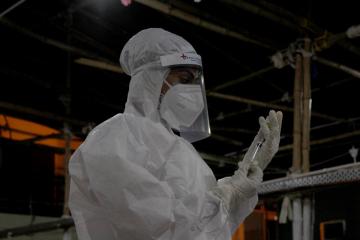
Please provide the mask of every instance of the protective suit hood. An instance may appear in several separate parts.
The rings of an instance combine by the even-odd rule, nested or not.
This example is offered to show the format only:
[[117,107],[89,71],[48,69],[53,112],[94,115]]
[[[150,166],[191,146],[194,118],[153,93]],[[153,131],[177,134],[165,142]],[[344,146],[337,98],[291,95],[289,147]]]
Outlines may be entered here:
[[148,118],[155,122],[159,122],[160,118],[158,108],[160,94],[162,85],[169,71],[169,68],[163,67],[161,63],[160,57],[177,53],[183,53],[196,54],[194,48],[186,40],[179,36],[159,28],[150,28],[141,31],[132,37],[125,45],[120,56],[120,63],[125,73],[131,76],[128,95],[124,113],[129,113],[134,115]]

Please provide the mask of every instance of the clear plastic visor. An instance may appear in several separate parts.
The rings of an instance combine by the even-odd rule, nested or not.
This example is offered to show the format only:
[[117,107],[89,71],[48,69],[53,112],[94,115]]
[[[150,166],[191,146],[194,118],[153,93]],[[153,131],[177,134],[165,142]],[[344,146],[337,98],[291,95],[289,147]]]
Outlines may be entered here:
[[202,66],[201,56],[194,53],[176,53],[159,57],[163,67],[169,67],[170,71],[166,79],[169,80],[169,76],[177,75],[177,79],[173,79],[166,82],[172,86],[179,84],[195,84],[200,86],[202,94],[203,102],[204,107],[192,125],[186,127],[180,125],[179,130],[180,136],[186,139],[187,141],[192,142],[198,141],[206,138],[211,135],[208,112],[205,87]]
[[203,75],[201,74],[196,84],[199,84],[201,88],[203,99],[204,106],[202,111],[192,125],[188,127],[180,126],[180,136],[192,143],[206,138],[210,136],[211,135],[211,131],[209,121],[207,102],[206,98],[206,94]]
[[167,76],[165,85],[169,88],[176,86],[178,84],[183,84],[196,85],[200,86],[201,92],[202,94],[203,108],[199,116],[195,120],[192,125],[188,126],[179,126],[179,132],[180,136],[186,139],[187,141],[192,142],[198,141],[203,139],[209,137],[211,133],[210,128],[209,121],[207,104],[205,88],[204,83],[204,78],[202,73],[202,69],[197,66],[171,66],[169,73]]

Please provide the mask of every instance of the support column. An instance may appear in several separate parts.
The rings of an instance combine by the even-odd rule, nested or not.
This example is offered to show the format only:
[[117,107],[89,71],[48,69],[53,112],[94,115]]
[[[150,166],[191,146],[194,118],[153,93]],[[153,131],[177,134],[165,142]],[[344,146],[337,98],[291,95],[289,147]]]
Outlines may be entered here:
[[[72,137],[71,130],[69,123],[64,122],[64,138],[65,142],[64,165],[64,176],[65,180],[64,193],[64,199],[63,216],[66,217],[70,216],[70,212],[68,204],[70,185],[70,178],[68,166],[71,155],[71,141]],[[67,117],[71,114],[71,83],[72,67],[71,69],[72,63],[72,56],[69,51],[67,54],[66,70],[65,93],[62,97],[63,102],[65,107],[65,113]],[[70,29],[72,22],[72,14],[69,10],[66,25]],[[69,44],[71,41],[71,34],[69,30],[67,34],[67,43]]]
[[[302,106],[303,86],[303,61],[301,53],[296,53],[296,58],[294,88],[294,99],[293,132],[293,162],[291,170],[292,174],[297,174],[301,173],[302,151],[301,152],[302,138],[302,124],[301,120],[302,112],[303,104]],[[293,240],[302,240],[302,201],[301,196],[294,198],[292,202],[293,211],[293,215],[292,230]]]
[[[303,106],[302,127],[302,172],[305,173],[310,171],[310,131],[311,109],[311,53],[310,55],[311,47],[311,40],[306,38],[304,41],[303,64],[303,98],[302,102]],[[302,228],[303,235],[303,240],[311,240],[312,234],[311,227],[312,229],[312,207],[311,200],[307,195],[303,199],[303,230]]]
[[310,51],[310,39],[305,39],[304,45],[303,62],[303,96],[302,103],[303,109],[302,107],[303,112],[302,117],[302,143],[301,147],[302,151],[302,172],[309,172],[310,170],[309,154],[310,150],[310,130],[311,108],[311,69],[310,56],[311,58]]
[[303,66],[302,61],[302,57],[300,53],[296,53],[296,66],[295,70],[294,91],[294,104],[293,127],[293,159],[291,172],[296,173],[301,173],[301,163],[302,155],[301,149],[302,140],[301,142],[302,134],[302,126],[301,122],[302,110],[302,106],[301,101],[303,93],[302,84],[302,75],[303,77],[302,70]]

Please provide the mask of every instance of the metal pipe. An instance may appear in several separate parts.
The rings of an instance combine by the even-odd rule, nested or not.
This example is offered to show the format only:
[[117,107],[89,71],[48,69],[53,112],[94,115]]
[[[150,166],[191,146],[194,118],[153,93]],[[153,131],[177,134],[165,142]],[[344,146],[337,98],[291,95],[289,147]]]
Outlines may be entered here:
[[0,19],[5,16],[5,15],[19,6],[27,0],[21,0],[17,2],[1,13],[0,14]]
[[302,199],[299,197],[298,197],[292,200],[293,213],[292,230],[292,240],[302,240],[302,217]]
[[238,147],[242,147],[244,144],[243,142],[232,139],[230,139],[230,138],[215,134],[211,134],[211,138],[233,145]]
[[273,66],[269,66],[251,73],[245,76],[239,78],[235,80],[226,82],[211,89],[210,91],[216,91],[224,89],[237,84],[251,79],[255,77],[259,76],[268,72],[276,68]]
[[3,25],[7,26],[12,29],[15,30],[20,33],[37,40],[48,45],[58,48],[62,50],[76,54],[81,56],[85,56],[90,58],[99,60],[103,61],[107,63],[116,65],[109,60],[87,51],[77,47],[72,46],[68,44],[40,35],[24,28],[10,21],[3,18],[0,21]]
[[[326,138],[310,141],[310,146],[319,145],[332,142],[334,141],[343,139],[360,135],[360,130],[356,130],[358,131],[354,131],[338,135]],[[287,144],[289,145],[284,145],[279,147],[279,151],[283,151],[292,149],[293,148],[293,144]]]
[[273,13],[257,6],[248,2],[241,0],[221,0],[221,2],[228,3],[226,4],[232,5],[254,14],[271,20],[279,24],[287,27],[291,29],[298,30],[298,26],[294,23],[290,22],[288,19],[280,17]]
[[[215,92],[208,92],[206,96],[213,97],[227,100],[248,104],[256,106],[280,110],[289,112],[293,112],[294,110],[293,108],[265,102],[249,99],[237,96],[224,94],[219,93]],[[343,119],[335,117],[320,113],[316,112],[312,112],[312,116],[313,116],[333,121],[345,121],[345,119]]]
[[91,67],[101,69],[118,73],[124,73],[124,72],[120,66],[108,63],[101,61],[85,58],[79,58],[74,61],[75,63]]
[[32,234],[42,232],[54,230],[59,229],[66,229],[75,225],[72,218],[65,218],[60,220],[50,222],[34,224],[26,226],[0,230],[0,238],[4,239],[4,238],[8,239],[13,237]]
[[254,39],[250,38],[244,34],[238,33],[240,32],[233,31],[228,28],[219,25],[203,19],[178,9],[168,4],[155,0],[134,0],[137,2],[152,8],[156,10],[169,15],[175,17],[193,24],[194,25],[213,31],[226,36],[232,37],[239,40],[259,46],[263,48],[271,50],[275,50],[275,48],[271,46]]
[[332,61],[319,57],[315,56],[317,57],[312,58],[316,61],[324,65],[340,70],[349,74],[357,78],[360,78],[360,71],[356,70],[336,62]]
[[307,197],[303,199],[303,230],[302,228],[303,236],[303,240],[311,240],[312,238],[311,227],[312,229],[312,221],[311,217],[312,209],[312,204],[310,198]]
[[12,103],[2,102],[0,100],[0,108],[8,110],[26,114],[47,119],[52,120],[59,122],[65,122],[65,121],[75,125],[82,126],[89,124],[87,123],[89,122],[69,118],[67,117],[60,116],[53,113],[41,111],[31,108],[18,105]]
[[[318,26],[306,18],[297,16],[289,11],[279,7],[272,4],[267,1],[259,1],[258,3],[263,6],[271,10],[270,12],[266,10],[243,0],[221,0],[228,3],[259,16],[263,17],[284,26],[302,33],[303,29],[309,30],[314,33],[321,34],[325,30]],[[343,48],[360,56],[360,49],[355,46],[350,42],[346,38],[346,33],[335,34],[328,32],[329,38],[329,44],[332,44],[336,43]],[[279,17],[278,15],[282,15],[284,17]],[[291,19],[291,23],[288,19]]]

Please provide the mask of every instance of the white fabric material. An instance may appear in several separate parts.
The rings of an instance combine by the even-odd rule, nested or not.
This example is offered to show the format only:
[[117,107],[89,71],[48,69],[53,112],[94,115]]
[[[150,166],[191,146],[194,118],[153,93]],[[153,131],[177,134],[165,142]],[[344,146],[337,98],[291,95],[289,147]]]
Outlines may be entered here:
[[301,240],[303,239],[302,230],[303,229],[302,226],[303,221],[302,216],[302,199],[300,198],[296,198],[292,200],[293,208],[293,213],[292,232],[293,240]]
[[[238,211],[239,208],[247,209],[247,211],[252,211],[256,205],[252,205],[257,202],[257,189],[262,181],[263,173],[261,169],[260,169],[255,162],[247,163],[243,161],[239,163],[239,167],[233,176],[224,178],[219,180],[219,185],[211,190],[214,194],[220,198],[228,212]],[[231,224],[231,228],[236,229],[241,222],[239,222],[239,219],[232,219]],[[245,199],[253,199],[248,204],[244,204],[240,207],[238,203],[243,203]]]
[[347,37],[349,38],[353,38],[360,37],[360,25],[355,25],[357,26],[353,26],[349,28],[346,32]]
[[[135,35],[127,42],[122,51],[120,57],[120,61],[123,71],[131,76],[128,97],[124,113],[142,117],[146,117],[156,122],[161,121],[158,109],[161,87],[169,72],[169,67],[163,67],[161,63],[161,57],[179,53],[188,55],[197,54],[193,47],[185,40],[181,37],[159,28],[150,28],[142,31]],[[203,112],[191,128],[181,130],[179,134],[191,142],[203,139],[210,136],[209,122],[206,102],[204,101],[205,108]],[[203,94],[205,98],[205,92]]]
[[238,225],[255,207],[257,200],[256,191],[246,196],[238,196],[230,212],[225,203],[212,193],[212,189],[218,186],[211,170],[201,158],[189,142],[170,133],[161,123],[155,123],[148,119],[126,114],[119,114],[94,129],[90,134],[87,139],[75,153],[70,162],[71,185],[70,200],[70,208],[75,221],[77,231],[80,240],[121,239],[125,240],[150,239],[229,239]]
[[160,106],[160,113],[161,117],[167,121],[171,128],[178,130],[180,130],[180,126],[186,127],[190,127],[195,121],[203,110],[204,106],[203,97],[200,85],[194,84],[177,84],[174,86],[168,85],[170,88],[165,94],[162,99]]
[[162,67],[163,66],[183,65],[194,65],[202,67],[202,63],[201,56],[197,54],[186,53],[174,53],[176,54],[172,54],[160,57]]
[[286,66],[288,64],[284,61],[284,57],[282,53],[281,52],[277,52],[277,53],[271,56],[271,60],[273,63],[275,68],[281,69],[282,68]]
[[69,164],[71,180],[69,205],[74,219],[79,240],[142,240],[146,239],[169,240],[191,239],[200,240],[230,240],[233,232],[244,218],[251,213],[257,202],[257,191],[247,191],[246,195],[241,194],[236,196],[236,202],[231,210],[223,199],[215,195],[212,189],[222,188],[223,184],[218,184],[211,170],[189,142],[177,136],[162,124],[157,109],[161,86],[166,74],[160,63],[160,56],[186,51],[195,53],[190,44],[180,37],[160,29],[148,29],[137,34],[126,44],[120,58],[122,67],[131,77],[128,98],[124,114],[119,114],[104,122],[91,131],[84,143],[74,153]]
[[303,230],[302,228],[303,236],[303,240],[311,240],[312,238],[313,221],[312,220],[312,206],[310,198],[304,198],[303,201]]
[[293,219],[292,208],[290,198],[287,196],[285,196],[282,202],[279,219],[279,223],[282,224],[288,223],[287,222],[288,218],[291,222]]
[[135,35],[127,42],[122,51],[120,57],[121,66],[125,73],[131,76],[128,97],[125,109],[125,113],[148,118],[156,122],[160,121],[158,109],[159,97],[160,97],[161,87],[169,72],[169,69],[161,65],[160,57],[177,53],[184,53],[197,54],[194,49],[186,40],[181,37],[161,29],[154,28],[144,30]]

